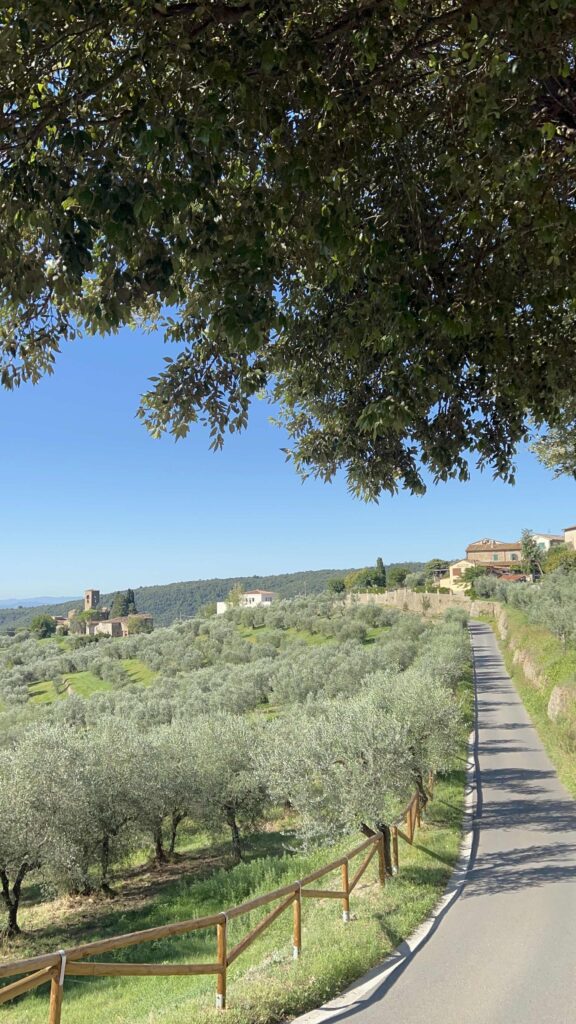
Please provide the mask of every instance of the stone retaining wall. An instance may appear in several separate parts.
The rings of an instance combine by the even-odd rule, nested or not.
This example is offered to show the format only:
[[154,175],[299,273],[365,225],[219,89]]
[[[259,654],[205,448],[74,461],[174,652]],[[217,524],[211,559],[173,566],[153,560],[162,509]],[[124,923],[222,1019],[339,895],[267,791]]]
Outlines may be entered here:
[[475,601],[463,595],[432,593],[419,593],[406,589],[399,589],[380,594],[361,593],[347,595],[347,604],[374,604],[395,607],[403,611],[408,611],[427,616],[435,616],[441,614],[448,608],[454,607],[463,609],[472,618],[482,615],[494,616],[497,603],[488,601]]

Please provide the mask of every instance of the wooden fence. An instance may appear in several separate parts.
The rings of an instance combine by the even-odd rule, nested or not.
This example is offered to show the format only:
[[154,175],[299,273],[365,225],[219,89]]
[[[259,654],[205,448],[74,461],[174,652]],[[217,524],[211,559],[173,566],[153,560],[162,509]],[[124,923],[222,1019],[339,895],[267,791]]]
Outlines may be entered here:
[[[216,975],[216,1005],[219,1010],[226,1007],[227,968],[282,914],[292,908],[293,916],[292,940],[294,958],[299,957],[302,949],[302,901],[308,899],[335,899],[341,901],[343,922],[350,921],[350,896],[372,860],[377,855],[380,884],[385,885],[386,876],[398,872],[398,836],[412,844],[416,829],[420,825],[423,800],[419,792],[413,795],[398,824],[371,835],[344,855],[301,879],[222,912],[200,918],[159,926],[77,946],[52,953],[0,964],[0,978],[22,975],[21,979],[0,989],[0,1005],[50,982],[49,1024],[60,1024],[66,976],[114,977],[125,976]],[[160,964],[156,963],[85,962],[85,958],[138,944],[211,928],[215,929],[215,958],[213,962]],[[276,904],[258,924],[233,946],[229,945],[227,934],[228,921],[270,904]],[[314,883],[335,871],[340,871],[341,889],[310,887]],[[351,873],[351,863],[362,854],[363,858]]]

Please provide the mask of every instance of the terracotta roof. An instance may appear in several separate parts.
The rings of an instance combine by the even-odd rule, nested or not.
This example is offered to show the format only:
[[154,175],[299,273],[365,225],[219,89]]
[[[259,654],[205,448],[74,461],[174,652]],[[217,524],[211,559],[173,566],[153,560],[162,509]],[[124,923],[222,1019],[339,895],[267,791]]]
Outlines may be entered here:
[[247,591],[241,596],[258,595],[256,594],[264,595],[268,595],[273,596],[275,592],[270,591],[266,590],[256,589],[254,590]]
[[506,550],[521,550],[522,546],[520,542],[505,542],[487,539],[475,542],[467,546],[466,551],[483,551]]
[[575,530],[576,529],[576,525],[572,526],[571,526],[564,528],[564,532],[571,530]]
[[499,579],[504,580],[509,582],[524,581],[526,578],[525,574],[521,573],[503,573],[499,575]]

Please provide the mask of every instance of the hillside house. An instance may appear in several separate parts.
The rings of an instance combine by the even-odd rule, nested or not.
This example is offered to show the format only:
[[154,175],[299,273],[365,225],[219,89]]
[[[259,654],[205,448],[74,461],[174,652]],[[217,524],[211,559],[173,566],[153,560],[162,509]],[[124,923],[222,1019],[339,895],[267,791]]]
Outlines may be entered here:
[[148,630],[152,631],[153,624],[153,620],[152,616],[143,613],[139,613],[130,616],[116,617],[103,620],[90,621],[86,623],[86,635],[101,635],[113,637],[125,637],[129,635],[130,631],[130,625],[134,625],[137,620],[139,626],[143,631]]
[[462,559],[449,566],[447,576],[442,579],[440,585],[448,589],[453,593],[463,592],[467,586],[466,582],[462,578],[466,569],[474,567],[474,563],[466,559]]
[[487,538],[471,543],[466,549],[466,560],[476,566],[492,567],[497,569],[504,568],[515,568],[522,559],[522,546],[520,542],[506,542]]
[[564,535],[553,535],[541,533],[534,533],[533,537],[541,551],[546,552],[550,550],[551,548],[564,543]]
[[[259,589],[255,589],[242,594],[238,606],[243,608],[250,607],[268,607],[273,601],[276,596],[275,592]],[[224,601],[221,601],[217,603],[217,614],[224,614],[231,605]]]
[[240,607],[251,607],[259,605],[267,605],[271,604],[275,596],[275,593],[270,591],[256,589],[256,590],[247,591],[242,596],[240,602]]
[[569,546],[576,548],[576,525],[564,528],[564,543]]

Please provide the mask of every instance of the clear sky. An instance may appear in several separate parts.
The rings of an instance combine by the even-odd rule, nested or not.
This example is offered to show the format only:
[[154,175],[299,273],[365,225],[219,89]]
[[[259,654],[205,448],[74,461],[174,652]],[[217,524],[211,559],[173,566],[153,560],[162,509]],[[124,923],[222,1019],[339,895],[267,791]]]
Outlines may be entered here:
[[430,488],[425,497],[383,497],[378,505],[367,505],[349,496],[343,477],[329,486],[316,481],[301,482],[280,450],[287,440],[269,421],[270,409],[264,402],[254,406],[251,426],[245,434],[230,437],[222,454],[209,452],[207,433],[196,427],[185,441],[152,440],[134,415],[147,378],[159,370],[166,350],[161,339],[127,330],[115,338],[83,340],[68,346],[59,359],[54,376],[10,394],[0,390],[1,468],[0,517],[0,598],[74,595],[91,586],[106,591],[199,578],[278,573],[309,569],[364,566],[381,556],[385,562],[461,557],[468,542],[486,536],[515,540],[524,526],[542,532],[557,532],[576,521],[576,485],[571,479],[554,480],[527,451],[520,454],[515,488],[492,480],[490,474],[475,472],[469,484],[451,483]]

